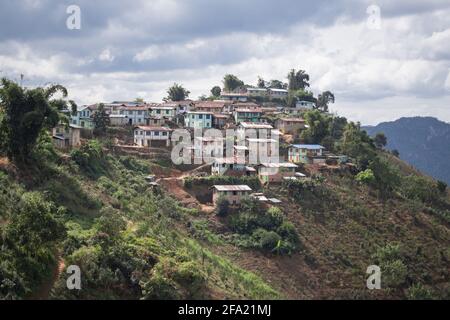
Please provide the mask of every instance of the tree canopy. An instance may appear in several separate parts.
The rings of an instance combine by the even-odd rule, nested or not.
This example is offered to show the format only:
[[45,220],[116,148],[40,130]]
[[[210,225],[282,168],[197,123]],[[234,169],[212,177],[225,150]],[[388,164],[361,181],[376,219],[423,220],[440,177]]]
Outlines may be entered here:
[[174,83],[174,85],[169,88],[167,92],[168,96],[166,99],[168,100],[175,101],[182,101],[188,98],[190,93],[190,92],[183,87],[183,86],[176,83]]
[[220,97],[222,89],[221,91],[221,88],[218,86],[214,86],[211,90],[211,92],[212,96],[218,98],[216,97]]
[[309,82],[310,78],[308,74],[304,70],[300,70],[296,71],[295,69],[292,69],[287,76],[289,84],[288,83],[289,90],[294,91],[301,89],[303,90],[310,86]]
[[318,96],[317,101],[317,106],[316,104],[317,109],[318,109],[324,112],[328,112],[329,108],[329,104],[335,102],[335,97],[333,93],[329,91],[326,91],[324,92]]
[[228,74],[224,76],[223,82],[224,86],[224,90],[228,92],[231,92],[240,87],[244,86],[244,82],[234,75]]
[[[67,111],[69,105],[76,108],[75,104],[71,101],[64,100],[67,96],[67,91],[62,85],[52,85],[46,88],[24,89],[16,83],[6,79],[2,79],[0,90],[0,102],[4,108],[4,115],[0,124],[0,128],[3,138],[0,146],[6,153],[9,159],[17,163],[24,163],[28,161],[35,146],[39,136],[44,129],[49,129],[55,127],[61,119],[68,123],[68,118],[62,115],[61,111]],[[52,99],[54,95],[59,92],[62,93],[63,99]]]

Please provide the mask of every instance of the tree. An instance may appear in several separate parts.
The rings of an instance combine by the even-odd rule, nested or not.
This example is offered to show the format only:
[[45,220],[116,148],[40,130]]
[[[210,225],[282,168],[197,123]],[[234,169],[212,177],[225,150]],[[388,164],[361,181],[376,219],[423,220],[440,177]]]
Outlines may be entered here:
[[107,128],[110,124],[110,119],[104,108],[104,104],[100,104],[98,110],[94,113],[93,117],[94,129],[94,133],[97,135],[101,135],[105,133]]
[[439,192],[444,193],[445,193],[445,192],[447,188],[447,183],[444,182],[439,180],[438,182],[437,180],[437,190],[438,188]]
[[216,206],[216,215],[223,217],[225,217],[228,213],[230,204],[228,200],[224,197],[220,197],[217,201]]
[[306,71],[302,70],[297,71],[293,68],[288,75],[288,83],[289,81],[288,87],[290,91],[295,91],[301,89],[303,90],[310,86],[309,82],[310,78]]
[[374,142],[377,148],[381,149],[387,145],[387,138],[384,133],[380,132],[381,133],[377,133],[374,139]]
[[266,83],[264,79],[260,77],[258,77],[257,87],[260,88],[266,88]]
[[331,103],[335,103],[335,98],[334,94],[329,91],[326,91],[321,94],[319,94],[317,101],[316,108],[324,112],[328,112],[329,109],[328,106]]
[[244,86],[244,82],[242,81],[234,75],[228,74],[224,76],[223,85],[224,83],[224,90],[228,92],[231,92],[240,87]]
[[220,97],[222,89],[221,91],[221,88],[218,86],[214,86],[211,90],[211,92],[212,96],[218,98],[216,97]]
[[63,98],[67,97],[67,91],[62,85],[55,85],[45,88],[24,89],[14,82],[6,79],[2,79],[0,90],[0,102],[3,106],[5,111],[0,127],[3,135],[2,144],[9,159],[19,164],[28,162],[35,146],[38,138],[43,130],[52,128],[56,126],[62,118],[61,111],[67,110],[68,104],[64,99],[50,99],[58,92],[62,92]]
[[371,169],[367,169],[364,171],[362,171],[358,173],[356,177],[356,181],[369,185],[375,182],[375,177],[373,172]]
[[314,97],[312,92],[303,89],[299,89],[294,91],[293,90],[289,91],[289,94],[287,100],[287,105],[292,108],[296,107],[296,103],[299,101],[305,101],[316,102],[316,100]]
[[346,125],[340,143],[340,151],[345,154],[354,159],[355,159],[358,168],[362,171],[368,168],[369,164],[376,156],[375,147],[374,147],[372,139],[368,136],[366,132],[361,130],[359,122],[356,124],[351,122]]
[[301,133],[301,138],[305,140],[306,143],[321,143],[323,139],[329,135],[329,124],[331,120],[331,116],[330,118],[316,110],[312,110],[305,113],[304,117],[309,127]]
[[398,158],[400,155],[399,151],[396,149],[395,149],[391,151],[392,155],[393,155]]
[[286,89],[288,88],[288,84],[281,82],[283,81],[277,80],[271,80],[269,84],[269,88],[278,89]]
[[145,103],[144,99],[139,97],[135,99],[134,102],[141,105]]
[[167,100],[176,101],[182,101],[189,97],[190,92],[187,90],[182,86],[176,83],[174,83],[174,85],[168,89],[167,94],[168,92],[168,97],[166,98]]

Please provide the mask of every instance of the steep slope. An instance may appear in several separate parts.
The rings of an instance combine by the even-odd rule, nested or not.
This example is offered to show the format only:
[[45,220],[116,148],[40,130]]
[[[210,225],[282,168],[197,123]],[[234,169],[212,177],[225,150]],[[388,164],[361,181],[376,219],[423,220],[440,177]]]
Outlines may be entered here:
[[398,150],[401,158],[425,173],[450,184],[450,124],[431,117],[414,117],[410,118],[402,118],[392,122],[387,122],[381,123],[376,126],[362,127],[372,136],[379,132],[383,132],[387,136],[388,140],[387,148],[390,150]]

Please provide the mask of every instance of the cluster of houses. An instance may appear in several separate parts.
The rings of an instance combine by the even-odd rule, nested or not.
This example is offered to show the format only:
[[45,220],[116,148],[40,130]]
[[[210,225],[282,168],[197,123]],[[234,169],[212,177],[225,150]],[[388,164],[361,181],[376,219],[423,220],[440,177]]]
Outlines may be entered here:
[[[244,139],[238,143],[234,140],[233,153],[225,157],[225,137],[194,137],[192,157],[205,157],[201,150],[208,150],[208,156],[211,160],[211,175],[258,176],[263,184],[278,183],[290,179],[301,179],[306,176],[299,171],[300,164],[323,164],[330,159],[341,163],[348,160],[343,156],[337,156],[327,153],[324,147],[319,145],[297,144],[289,145],[287,155],[280,156],[277,161],[268,161],[264,159],[248,160],[252,155],[250,151],[256,149],[269,157],[279,150],[279,136],[288,135],[298,140],[302,131],[309,127],[301,117],[301,113],[314,108],[314,103],[307,101],[298,101],[296,107],[288,108],[275,103],[268,106],[255,103],[255,97],[262,97],[272,99],[282,99],[287,97],[289,91],[281,89],[247,88],[245,92],[231,93],[222,93],[220,100],[208,101],[194,101],[190,100],[159,103],[150,103],[117,101],[103,105],[111,126],[121,126],[133,128],[133,140],[136,147],[171,147],[173,130],[180,128],[186,129],[190,132],[215,128],[220,130],[234,129],[241,133]],[[94,129],[93,115],[98,111],[99,105],[79,107],[75,115],[71,115],[70,126],[60,126],[54,129],[53,136],[55,145],[61,149],[80,146],[80,131]],[[261,194],[253,194],[249,186],[214,186],[214,201],[220,196],[226,196],[231,204],[238,204],[242,196],[250,194],[262,202],[278,203],[278,199],[268,199]],[[246,134],[250,129],[258,134],[254,136]],[[271,124],[266,120],[272,116]]]

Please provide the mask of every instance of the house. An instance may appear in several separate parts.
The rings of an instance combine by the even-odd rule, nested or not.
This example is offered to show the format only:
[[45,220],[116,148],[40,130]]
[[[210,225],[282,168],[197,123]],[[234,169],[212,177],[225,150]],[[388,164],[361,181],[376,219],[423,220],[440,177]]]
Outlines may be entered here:
[[112,126],[124,126],[128,124],[128,119],[127,115],[121,114],[109,114],[110,124]]
[[217,129],[223,129],[229,121],[230,117],[229,115],[225,114],[214,114],[213,117],[213,127]]
[[163,104],[159,104],[150,106],[149,111],[149,116],[152,117],[162,117],[170,121],[170,120],[174,119],[177,114],[178,103],[164,103]]
[[221,95],[221,99],[229,101],[237,101],[244,102],[248,101],[248,94],[246,93],[231,93],[223,92]]
[[265,88],[247,88],[247,92],[249,96],[254,97],[264,97],[268,96],[268,90]]
[[311,110],[315,108],[315,103],[310,101],[305,101],[301,100],[296,102],[296,108],[298,109]]
[[274,139],[260,138],[246,138],[246,146],[248,150],[246,153],[246,158],[250,164],[255,164],[265,162],[270,162],[269,157],[276,156],[278,155],[279,147],[279,141]]
[[71,124],[67,126],[63,124],[61,124],[53,128],[52,137],[53,143],[57,148],[62,149],[68,149],[74,147],[81,146],[81,131],[82,127],[75,125]]
[[212,128],[213,120],[213,113],[209,112],[204,112],[190,111],[186,113],[185,122],[185,126],[189,128],[200,129],[207,129]]
[[246,175],[248,176],[256,174],[256,169],[250,166],[246,165],[244,160],[241,161],[238,157],[230,157],[226,158],[215,158],[211,165],[211,175],[224,175],[241,176]]
[[209,112],[218,114],[223,112],[225,108],[226,103],[221,101],[199,101],[194,103],[194,107],[195,111],[204,112]]
[[234,116],[236,124],[238,124],[242,122],[260,122],[262,114],[262,110],[259,108],[252,109],[246,108],[238,108],[234,110]]
[[224,153],[224,137],[195,137],[194,142],[194,147],[197,152],[196,157],[207,157],[209,158],[222,157]]
[[164,127],[139,126],[138,126],[134,127],[134,143],[139,146],[144,147],[148,146],[149,147],[170,147],[170,134],[172,130],[168,128]]
[[213,203],[216,204],[219,198],[224,197],[231,205],[235,206],[240,204],[243,197],[251,195],[252,190],[249,186],[245,185],[213,185]]
[[262,183],[266,184],[267,183],[278,183],[282,182],[285,178],[296,177],[296,170],[298,166],[292,163],[286,162],[280,163],[263,163],[258,166],[258,175]]
[[127,118],[127,124],[130,125],[146,125],[149,114],[148,106],[123,106],[119,108],[119,114],[121,115],[125,115]]
[[277,120],[276,121],[276,128],[285,134],[297,135],[298,134],[307,127],[306,122],[304,119],[300,118],[281,118]]
[[296,144],[298,145],[291,145],[288,151],[288,161],[294,163],[303,163],[307,164],[320,163],[325,163],[326,158],[323,154],[324,147],[320,145]]
[[238,131],[242,134],[247,137],[251,134],[256,133],[257,136],[254,136],[255,138],[264,135],[264,137],[268,136],[273,128],[274,127],[269,124],[265,123],[251,122],[241,122],[238,127]]
[[93,120],[93,115],[95,111],[93,106],[83,106],[79,108],[78,107],[76,114],[71,116],[71,124],[77,126],[88,129],[94,129],[95,126]]
[[160,116],[151,116],[147,118],[147,123],[145,123],[149,126],[161,127],[162,126],[166,123],[166,119],[164,117]]
[[271,99],[283,99],[287,97],[288,97],[288,90],[284,89],[278,89],[270,88],[269,90],[268,88],[268,93]]

